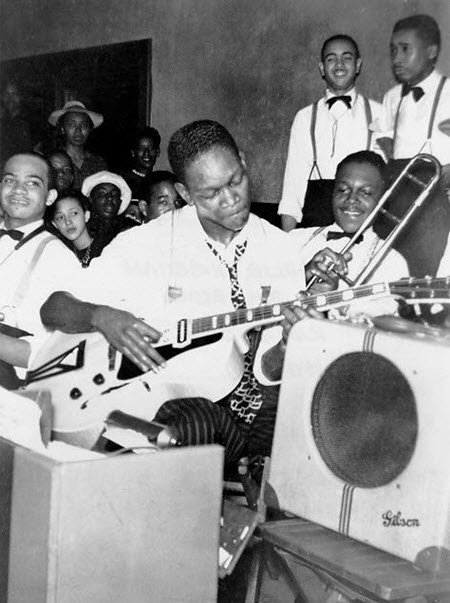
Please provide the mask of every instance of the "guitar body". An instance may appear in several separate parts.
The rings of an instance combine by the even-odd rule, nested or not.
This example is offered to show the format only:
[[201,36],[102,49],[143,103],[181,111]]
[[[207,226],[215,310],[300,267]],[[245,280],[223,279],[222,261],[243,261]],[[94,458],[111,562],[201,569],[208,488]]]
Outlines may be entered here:
[[[167,366],[157,373],[149,372],[144,374],[121,354],[111,348],[100,333],[89,333],[70,335],[56,331],[36,356],[28,373],[25,391],[35,391],[45,389],[51,391],[54,414],[54,432],[61,433],[88,429],[102,422],[112,410],[119,409],[151,420],[160,406],[169,399],[185,397],[204,397],[213,401],[218,401],[230,393],[239,382],[243,372],[244,357],[237,347],[235,336],[231,333],[217,333],[195,339],[188,345],[182,348],[166,344],[158,347],[158,351],[167,359]],[[129,399],[139,396],[140,400],[138,404]],[[129,387],[130,383],[140,383],[137,387]]]
[[[243,373],[244,355],[248,348],[247,331],[259,326],[280,322],[283,318],[282,309],[298,302],[292,300],[256,308],[242,308],[233,312],[192,319],[182,318],[169,328],[163,330],[161,338],[155,346],[168,363],[166,368],[144,374],[133,364],[109,345],[100,333],[91,333],[69,335],[56,331],[35,357],[27,374],[25,390],[33,392],[45,389],[51,391],[54,410],[54,432],[62,433],[84,430],[102,423],[110,411],[117,409],[151,420],[160,406],[167,400],[182,397],[203,397],[218,402],[236,387]],[[450,277],[438,278],[425,277],[418,279],[407,278],[393,283],[366,284],[349,289],[311,296],[302,300],[301,305],[323,311],[365,298],[378,298],[392,295],[409,303],[450,303]]]

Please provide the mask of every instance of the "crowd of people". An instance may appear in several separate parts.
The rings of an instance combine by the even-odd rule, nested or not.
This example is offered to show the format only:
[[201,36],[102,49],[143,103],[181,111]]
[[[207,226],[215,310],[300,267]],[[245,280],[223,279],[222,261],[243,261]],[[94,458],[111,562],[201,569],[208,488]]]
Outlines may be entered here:
[[[308,293],[323,294],[348,287],[346,280],[355,278],[377,253],[383,239],[370,227],[348,254],[340,251],[372,211],[386,189],[396,162],[426,152],[437,158],[443,168],[432,232],[431,270],[448,273],[450,246],[441,259],[450,225],[448,204],[443,194],[450,168],[450,142],[445,124],[450,118],[450,83],[434,69],[440,50],[440,31],[434,18],[418,14],[395,23],[391,39],[392,68],[398,84],[386,93],[382,105],[362,95],[354,85],[363,64],[357,44],[349,35],[335,34],[323,43],[319,68],[327,89],[323,98],[299,111],[293,122],[280,205],[283,231],[251,213],[251,196],[245,156],[226,127],[210,119],[194,121],[178,129],[169,139],[168,158],[172,171],[153,171],[161,149],[161,138],[155,127],[138,128],[130,146],[130,163],[119,173],[110,172],[103,158],[89,151],[89,135],[104,119],[78,101],[70,101],[50,115],[49,122],[62,133],[64,143],[45,157],[24,147],[9,155],[4,165],[1,188],[0,273],[4,286],[0,295],[0,334],[1,386],[15,389],[20,383],[21,369],[28,367],[53,329],[69,333],[97,332],[144,373],[178,371],[197,371],[199,386],[174,399],[162,400],[154,420],[178,427],[182,444],[222,443],[228,465],[245,455],[270,454],[284,356],[291,327],[305,316],[324,319],[324,312],[303,309],[299,294],[312,277],[319,279]],[[368,277],[368,282],[390,281],[408,276],[415,261],[392,248]],[[328,317],[357,320],[397,311],[397,303],[390,298],[331,309]],[[194,329],[191,322],[170,344],[158,344],[170,320],[203,318],[209,327]],[[272,314],[262,321],[255,309],[270,304]],[[149,392],[141,388],[143,415]],[[417,239],[413,247],[422,249]]]

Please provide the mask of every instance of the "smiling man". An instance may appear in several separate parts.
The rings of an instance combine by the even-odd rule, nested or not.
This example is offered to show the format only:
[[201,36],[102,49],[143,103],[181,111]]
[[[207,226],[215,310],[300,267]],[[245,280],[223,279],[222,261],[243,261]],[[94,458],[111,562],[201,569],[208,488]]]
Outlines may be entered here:
[[[9,332],[7,327],[14,327],[33,335],[38,336],[43,333],[43,326],[40,320],[39,308],[51,292],[65,286],[66,277],[69,283],[78,269],[78,262],[68,248],[44,229],[43,218],[45,208],[53,203],[57,195],[53,182],[53,173],[50,164],[42,156],[31,153],[13,155],[6,163],[3,172],[1,184],[1,206],[4,213],[4,219],[0,226],[0,278],[2,285],[0,292],[0,332]],[[11,364],[26,366],[28,354],[17,357],[7,356],[8,341],[3,336],[0,340],[0,359],[6,360]],[[3,380],[2,385],[9,387]]]
[[[183,444],[217,442],[226,445],[226,461],[236,460],[244,451],[269,453],[277,401],[267,396],[256,378],[259,354],[280,339],[280,326],[264,329],[260,339],[236,334],[226,327],[237,324],[237,317],[231,315],[220,323],[219,314],[292,299],[304,284],[303,272],[289,237],[281,231],[250,213],[250,188],[245,159],[229,132],[217,122],[202,119],[184,126],[171,137],[168,150],[169,161],[178,181],[174,186],[188,205],[119,235],[70,290],[74,294],[60,292],[51,296],[42,309],[44,324],[68,332],[100,331],[110,343],[144,371],[153,370],[170,376],[170,382],[189,380],[189,395],[205,395],[205,384],[212,384],[221,401],[214,404],[203,398],[172,400],[160,407],[156,420],[178,426]],[[152,344],[158,341],[170,318],[179,319],[186,317],[203,318],[212,331],[219,323],[230,336],[217,343],[231,342],[222,353],[215,345],[197,347],[188,372],[184,367],[182,354],[175,359],[180,369],[174,369]],[[238,360],[242,377],[234,379],[232,357]],[[251,324],[257,314],[243,312]],[[198,373],[198,386],[191,382]]]
[[[339,253],[375,207],[386,187],[386,165],[380,155],[371,151],[362,151],[349,155],[337,166],[332,202],[335,223],[330,226],[319,228],[298,229],[289,236],[296,241],[302,260],[306,267],[306,279],[317,276],[322,280],[321,289],[341,289],[347,287],[344,281],[327,272],[327,262],[331,260],[340,272],[347,275],[352,281],[358,276],[378,250],[382,242],[371,228],[367,229],[359,242],[352,247],[351,256],[344,257]],[[397,251],[391,249],[369,278],[370,282],[393,281],[408,275],[407,263]]]
[[371,148],[372,138],[368,125],[379,115],[381,105],[362,96],[355,88],[356,79],[361,70],[362,62],[357,44],[350,36],[338,34],[325,41],[322,47],[319,71],[326,85],[325,96],[313,104],[301,109],[297,114],[292,125],[284,179],[282,198],[277,212],[282,215],[282,224],[285,231],[293,230],[299,222],[304,226],[318,226],[330,223],[332,182],[338,163],[348,154],[359,150]]

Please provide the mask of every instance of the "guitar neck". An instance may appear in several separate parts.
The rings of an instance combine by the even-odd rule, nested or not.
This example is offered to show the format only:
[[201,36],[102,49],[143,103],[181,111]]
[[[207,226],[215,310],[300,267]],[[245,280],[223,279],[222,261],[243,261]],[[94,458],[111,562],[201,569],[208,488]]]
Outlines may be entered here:
[[[391,283],[387,282],[362,285],[347,289],[308,296],[300,301],[294,300],[247,309],[243,308],[235,311],[192,320],[192,335],[196,336],[206,333],[244,325],[255,326],[281,321],[283,317],[282,310],[300,303],[303,308],[324,311],[344,305],[360,299],[366,299],[383,297],[391,295],[402,298],[407,304],[424,303],[446,303],[450,298],[450,277],[434,278],[425,277],[421,278],[406,278]],[[182,321],[178,321],[179,329]]]
[[[353,300],[370,297],[388,295],[390,290],[388,283],[379,283],[374,285],[365,285],[341,291],[334,291],[307,297],[300,302],[295,300],[251,308],[243,308],[233,312],[204,317],[192,320],[192,335],[196,336],[207,333],[243,325],[257,326],[283,320],[282,309],[292,307],[301,303],[302,307],[315,309],[322,311],[348,303]],[[178,321],[178,329],[183,328],[179,325],[184,321]]]

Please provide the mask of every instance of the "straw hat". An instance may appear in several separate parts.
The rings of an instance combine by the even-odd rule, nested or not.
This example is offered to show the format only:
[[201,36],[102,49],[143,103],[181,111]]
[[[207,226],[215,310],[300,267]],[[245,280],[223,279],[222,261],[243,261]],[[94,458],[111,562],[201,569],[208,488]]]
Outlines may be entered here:
[[79,113],[83,113],[89,116],[92,121],[94,128],[98,127],[103,121],[103,115],[92,111],[87,110],[84,104],[79,101],[73,100],[67,102],[62,109],[59,109],[52,112],[48,120],[52,126],[57,126],[60,118],[67,113],[72,112]]

